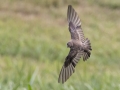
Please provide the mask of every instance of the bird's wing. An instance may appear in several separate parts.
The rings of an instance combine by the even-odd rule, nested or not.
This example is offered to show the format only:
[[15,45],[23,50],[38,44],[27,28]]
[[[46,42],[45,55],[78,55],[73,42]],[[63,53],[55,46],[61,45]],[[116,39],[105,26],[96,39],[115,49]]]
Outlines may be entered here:
[[84,37],[85,39],[81,26],[81,22],[79,17],[77,13],[71,5],[68,5],[67,18],[69,26],[69,30],[71,34],[71,38],[74,39],[80,40],[80,41],[84,42]]
[[59,75],[59,77],[58,82],[61,83],[59,82],[64,83],[72,74],[73,72],[74,74],[75,69],[74,69],[79,60],[82,55],[82,51],[78,50],[70,49],[70,51],[67,57],[66,58],[66,59]]

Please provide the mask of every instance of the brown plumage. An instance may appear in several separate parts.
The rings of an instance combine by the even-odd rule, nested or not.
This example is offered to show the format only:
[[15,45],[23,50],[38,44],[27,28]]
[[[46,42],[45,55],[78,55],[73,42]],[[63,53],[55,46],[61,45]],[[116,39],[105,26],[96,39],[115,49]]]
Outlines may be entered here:
[[71,39],[67,44],[67,45],[70,49],[70,51],[68,55],[65,60],[64,64],[59,75],[58,82],[61,83],[59,82],[64,83],[72,74],[73,72],[74,74],[76,64],[77,64],[81,57],[83,57],[83,59],[84,61],[88,59],[90,57],[91,53],[91,45],[90,40],[87,39],[89,38],[85,38],[81,27],[81,22],[78,15],[71,5],[68,5],[67,18],[69,26],[69,31],[71,35]]

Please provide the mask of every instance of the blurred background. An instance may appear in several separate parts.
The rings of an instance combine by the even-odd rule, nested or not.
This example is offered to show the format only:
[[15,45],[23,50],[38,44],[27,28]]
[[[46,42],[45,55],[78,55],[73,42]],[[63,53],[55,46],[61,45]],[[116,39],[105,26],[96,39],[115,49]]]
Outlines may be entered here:
[[[120,0],[0,0],[0,90],[120,90],[120,30]],[[92,53],[90,58],[85,62],[81,59],[79,63],[78,63],[76,67],[75,72],[65,84],[58,84],[58,76],[64,61],[69,51],[66,44],[70,38],[70,34],[68,30],[67,15],[67,8],[70,3],[78,14],[82,22],[82,26],[85,36],[91,40],[92,48]]]

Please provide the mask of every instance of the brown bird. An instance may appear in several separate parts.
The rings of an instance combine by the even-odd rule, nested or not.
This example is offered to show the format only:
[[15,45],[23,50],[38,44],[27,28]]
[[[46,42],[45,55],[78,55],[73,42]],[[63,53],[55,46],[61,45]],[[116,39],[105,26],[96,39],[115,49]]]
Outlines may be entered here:
[[69,31],[71,35],[71,40],[67,43],[67,47],[71,48],[70,49],[69,53],[65,60],[64,64],[59,75],[58,82],[61,83],[67,82],[66,81],[72,74],[73,73],[75,72],[75,67],[81,57],[83,57],[84,62],[86,60],[90,57],[91,53],[91,45],[90,40],[87,39],[89,38],[85,38],[81,27],[81,22],[78,15],[71,5],[68,5],[67,18],[69,26]]

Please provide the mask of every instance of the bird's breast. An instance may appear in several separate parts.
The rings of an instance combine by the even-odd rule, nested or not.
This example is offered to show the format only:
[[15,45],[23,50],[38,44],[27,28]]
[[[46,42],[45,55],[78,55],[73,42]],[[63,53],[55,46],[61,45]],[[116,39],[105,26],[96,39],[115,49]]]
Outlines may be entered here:
[[73,46],[74,48],[78,48],[82,47],[82,42],[81,42],[78,40],[73,40],[72,43],[73,41]]

